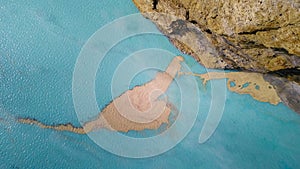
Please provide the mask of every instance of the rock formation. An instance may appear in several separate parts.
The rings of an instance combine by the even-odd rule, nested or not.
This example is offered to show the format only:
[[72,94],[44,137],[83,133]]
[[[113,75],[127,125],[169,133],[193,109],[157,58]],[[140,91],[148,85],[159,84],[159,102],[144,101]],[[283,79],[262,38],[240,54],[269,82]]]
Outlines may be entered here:
[[[290,87],[284,91],[280,90],[283,81],[290,83],[299,87],[300,65],[300,0],[198,0],[132,0],[145,17],[151,20],[155,23],[162,33],[166,35],[175,46],[183,52],[191,55],[200,63],[208,68],[233,69],[268,74],[264,79],[271,83],[284,103],[296,111],[300,113],[300,111],[295,104],[300,104],[299,98],[294,98],[297,100],[282,99],[287,95],[297,92],[295,87]],[[293,74],[289,74],[292,70]]]

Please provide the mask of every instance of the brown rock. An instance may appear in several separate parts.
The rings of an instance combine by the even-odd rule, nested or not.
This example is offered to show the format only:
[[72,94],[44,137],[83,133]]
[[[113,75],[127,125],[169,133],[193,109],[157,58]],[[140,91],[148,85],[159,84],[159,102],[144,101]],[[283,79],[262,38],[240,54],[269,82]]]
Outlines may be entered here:
[[[299,89],[300,73],[289,74],[293,71],[299,72],[300,62],[300,0],[132,0],[138,8],[148,18],[152,20],[157,26],[170,40],[175,46],[183,52],[191,55],[200,63],[209,68],[234,69],[266,73],[265,79],[273,85],[282,101],[297,112],[300,112],[299,101]],[[279,73],[279,75],[274,76],[274,72]]]
[[266,75],[265,74],[264,79],[273,85],[283,103],[284,103],[295,111],[295,112],[300,113],[300,84],[293,81],[289,81],[288,79],[282,77],[278,77],[273,75]]
[[[300,24],[300,3],[296,0],[249,0],[221,0],[217,1],[197,0],[132,0],[142,13],[153,12],[145,15],[155,23],[164,34],[170,38],[172,43],[182,51],[192,55],[198,61],[208,68],[215,68],[238,69],[260,72],[265,72],[298,67],[300,62]],[[207,47],[211,48],[207,53]],[[172,15],[176,17],[167,16]]]

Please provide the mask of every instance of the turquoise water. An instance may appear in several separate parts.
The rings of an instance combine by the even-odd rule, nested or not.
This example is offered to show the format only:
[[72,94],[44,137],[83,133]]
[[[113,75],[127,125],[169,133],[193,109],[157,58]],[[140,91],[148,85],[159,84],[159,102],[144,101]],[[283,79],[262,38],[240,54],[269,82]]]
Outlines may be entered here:
[[[0,120],[0,168],[162,168],[300,168],[300,116],[282,104],[275,106],[265,103],[260,103],[249,96],[227,92],[226,104],[222,120],[216,131],[210,139],[203,144],[198,144],[198,138],[208,111],[211,99],[210,90],[210,82],[205,88],[198,79],[201,101],[200,112],[192,130],[183,141],[174,148],[167,152],[158,156],[144,159],[133,159],[116,156],[102,149],[87,136],[64,132],[42,129],[38,127],[16,123],[14,119],[18,117],[31,117],[48,124],[72,123],[76,125],[80,125],[75,112],[72,97],[72,80],[74,67],[79,53],[82,47],[91,35],[101,27],[119,17],[139,12],[130,1],[120,1],[116,0],[106,1],[96,1],[92,0],[82,1],[54,1],[22,0],[16,1],[10,0],[0,2]],[[157,35],[142,35],[125,40],[109,51],[108,56],[97,72],[96,85],[97,100],[100,108],[102,108],[111,101],[110,84],[114,70],[119,63],[130,54],[135,51],[146,48],[161,48],[177,54],[182,54],[172,46],[165,37]],[[185,56],[186,61],[194,72],[203,73],[207,71],[200,66],[189,56]],[[150,72],[146,79],[137,77],[133,82],[137,84],[147,81],[154,73]]]

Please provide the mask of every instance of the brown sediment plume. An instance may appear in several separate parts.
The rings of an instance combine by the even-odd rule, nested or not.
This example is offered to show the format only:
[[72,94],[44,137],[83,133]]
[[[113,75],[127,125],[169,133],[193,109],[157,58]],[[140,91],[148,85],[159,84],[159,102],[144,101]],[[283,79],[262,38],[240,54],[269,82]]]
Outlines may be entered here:
[[131,90],[128,91],[123,94],[106,107],[104,109],[99,115],[97,119],[91,121],[84,124],[83,128],[88,132],[101,128],[111,129],[123,132],[127,132],[131,130],[139,131],[147,129],[157,129],[164,123],[169,123],[169,116],[171,111],[166,101],[158,100],[158,97],[165,93],[168,88],[179,71],[180,71],[181,67],[180,63],[184,60],[179,56],[172,60],[165,72],[159,72],[153,80],[149,82],[142,86],[137,86]]
[[263,102],[268,102],[274,105],[276,105],[281,102],[281,101],[276,91],[272,85],[266,81],[264,80],[263,75],[258,73],[236,72],[231,72],[227,73],[221,72],[211,72],[203,74],[185,73],[179,73],[181,74],[197,76],[203,79],[203,84],[205,85],[209,80],[226,78],[228,79],[227,83],[227,87],[230,91],[235,92],[241,94],[247,94],[251,95],[254,99]]
[[34,125],[38,126],[42,128],[48,129],[52,129],[60,131],[69,131],[75,133],[82,134],[86,134],[86,133],[83,129],[82,127],[76,127],[70,123],[66,124],[52,125],[47,125],[42,123],[35,119],[27,118],[20,118],[17,120],[21,123]]
[[42,128],[51,129],[62,131],[67,131],[80,134],[84,134],[103,128],[113,131],[127,132],[131,130],[139,131],[147,129],[158,129],[163,123],[169,124],[169,118],[171,110],[175,108],[171,104],[164,100],[159,100],[159,97],[166,92],[170,85],[181,68],[181,64],[180,63],[184,61],[181,56],[177,56],[172,61],[167,68],[165,72],[159,72],[153,80],[141,86],[137,86],[132,89],[127,91],[115,99],[101,111],[96,119],[87,122],[81,127],[76,127],[71,124],[50,125],[46,125],[34,119],[26,118],[19,118],[18,121],[22,123],[36,125]]

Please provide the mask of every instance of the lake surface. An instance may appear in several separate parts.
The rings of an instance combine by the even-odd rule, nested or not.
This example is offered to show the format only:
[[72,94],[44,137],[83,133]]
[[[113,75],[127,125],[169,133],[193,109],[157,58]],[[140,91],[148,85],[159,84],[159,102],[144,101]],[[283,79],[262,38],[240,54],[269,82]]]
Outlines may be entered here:
[[[216,131],[208,141],[202,144],[198,144],[198,138],[210,107],[211,97],[211,82],[203,87],[201,79],[196,79],[198,85],[200,104],[199,113],[191,131],[177,146],[166,152],[154,157],[139,159],[127,158],[115,155],[103,149],[96,144],[86,135],[80,135],[68,132],[63,132],[40,128],[36,126],[18,123],[15,119],[19,117],[30,117],[50,125],[69,123],[79,126],[81,121],[78,117],[74,107],[72,95],[72,85],[73,73],[80,51],[89,38],[100,28],[116,19],[127,15],[139,12],[130,0],[97,1],[93,0],[81,1],[63,1],[53,0],[49,1],[29,0],[1,0],[0,9],[0,168],[138,168],[194,168],[300,168],[300,116],[281,103],[275,106],[268,103],[258,102],[248,95],[241,95],[227,91],[226,102],[222,119]],[[143,34],[122,40],[109,51],[97,71],[95,85],[96,97],[99,109],[103,109],[112,99],[111,85],[114,72],[124,59],[134,52],[151,48],[161,49],[175,54],[184,56],[186,64],[196,73],[205,73],[207,70],[198,64],[190,56],[184,55],[174,47],[170,43],[166,37],[156,34]],[[156,71],[152,70],[138,75],[130,84],[131,88],[149,81],[155,75]],[[157,61],[161,67],[166,67],[171,58],[166,56]],[[128,135],[139,137],[144,133],[128,132]],[[158,134],[147,130],[146,134]],[[120,93],[125,91],[116,91]]]

